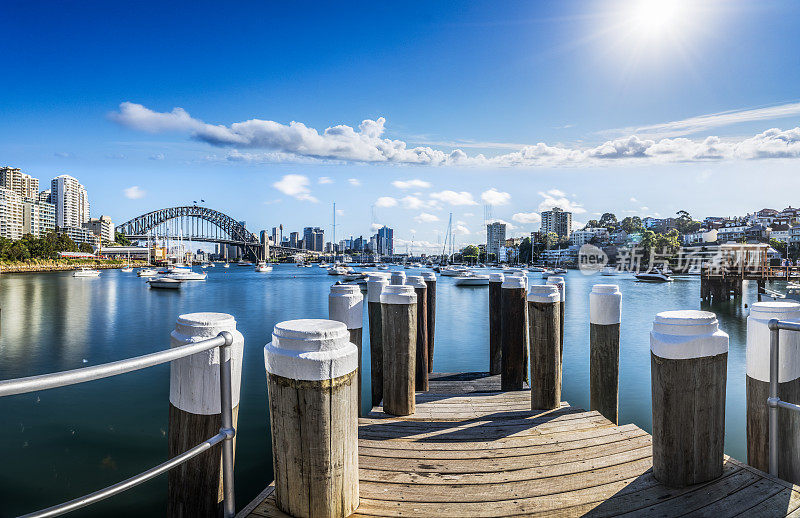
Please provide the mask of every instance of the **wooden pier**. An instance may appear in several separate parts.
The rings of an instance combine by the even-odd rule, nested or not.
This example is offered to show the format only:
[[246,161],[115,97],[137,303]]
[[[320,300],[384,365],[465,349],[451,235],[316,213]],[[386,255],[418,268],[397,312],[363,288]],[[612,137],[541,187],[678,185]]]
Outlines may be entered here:
[[[429,392],[416,394],[416,413],[402,418],[385,415],[379,406],[359,422],[360,505],[354,516],[429,516],[452,517],[529,515],[554,516],[663,516],[764,517],[800,515],[800,488],[727,457],[722,478],[677,490],[660,485],[652,475],[651,436],[633,424],[616,426],[597,412],[581,410],[564,403],[557,410],[530,411],[530,390],[500,392],[499,376],[477,373],[456,374],[431,374]],[[286,517],[274,506],[273,486],[268,487],[237,515],[241,517]]]

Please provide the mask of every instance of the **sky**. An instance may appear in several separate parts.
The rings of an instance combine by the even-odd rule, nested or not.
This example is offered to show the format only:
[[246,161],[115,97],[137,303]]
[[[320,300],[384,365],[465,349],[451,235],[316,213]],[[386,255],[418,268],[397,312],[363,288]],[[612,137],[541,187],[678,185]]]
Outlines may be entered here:
[[0,165],[19,167],[45,184],[58,173],[74,175],[88,188],[93,216],[108,215],[118,224],[152,210],[199,201],[246,223],[252,232],[282,224],[285,235],[306,226],[321,226],[331,240],[334,201],[337,209],[336,238],[371,234],[381,224],[395,228],[396,250],[433,251],[440,248],[451,212],[457,245],[484,242],[486,219],[507,221],[509,237],[539,230],[541,212],[555,206],[573,211],[577,227],[609,210],[619,216],[668,216],[685,209],[696,217],[741,215],[765,207],[781,208],[799,204],[800,112],[800,55],[797,51],[800,1],[631,1],[334,3],[301,2],[173,3],[45,2],[7,0],[0,5],[4,34],[0,60]]

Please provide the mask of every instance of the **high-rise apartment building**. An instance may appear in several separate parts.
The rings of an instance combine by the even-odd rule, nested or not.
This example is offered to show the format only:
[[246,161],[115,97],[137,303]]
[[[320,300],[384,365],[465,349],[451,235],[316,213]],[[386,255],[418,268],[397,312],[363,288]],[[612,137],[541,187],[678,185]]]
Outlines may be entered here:
[[4,167],[0,167],[0,188],[9,189],[24,199],[36,199],[39,192],[39,180],[27,174],[21,172],[19,168]]
[[102,216],[99,218],[90,218],[88,222],[84,223],[83,226],[85,228],[95,235],[99,236],[104,243],[115,242],[115,229],[112,221],[109,216]]
[[56,226],[60,228],[69,227],[81,228],[83,224],[89,221],[89,216],[90,210],[87,191],[83,185],[76,179],[68,175],[61,175],[51,180],[51,202],[55,205],[56,215]]
[[291,232],[289,236],[289,247],[296,248],[298,248],[299,234],[298,232]]
[[505,245],[506,237],[506,224],[499,222],[494,222],[487,224],[487,249],[489,254],[494,254],[495,260],[499,260],[500,247]]
[[558,207],[554,207],[549,211],[543,211],[541,214],[541,232],[545,234],[553,232],[562,238],[569,238],[571,233],[572,221],[572,213],[564,210]]
[[55,230],[55,206],[45,201],[27,199],[23,201],[23,234],[30,234],[38,238],[42,237]]
[[305,227],[303,235],[303,247],[308,250],[323,252],[324,250],[324,230],[318,227]]
[[23,236],[23,225],[24,217],[23,198],[11,189],[0,188],[0,237],[14,240],[19,239]]
[[393,229],[386,226],[384,226],[378,230],[376,238],[377,246],[377,251],[379,255],[392,256],[394,251],[393,234]]

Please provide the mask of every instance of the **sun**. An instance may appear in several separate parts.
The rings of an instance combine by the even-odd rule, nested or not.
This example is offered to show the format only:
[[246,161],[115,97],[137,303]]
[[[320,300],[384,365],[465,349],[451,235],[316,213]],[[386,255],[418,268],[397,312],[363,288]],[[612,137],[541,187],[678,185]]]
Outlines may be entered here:
[[685,14],[685,4],[679,0],[640,0],[633,4],[630,22],[633,26],[632,28],[647,36],[656,36],[670,30],[675,28],[683,22],[681,15]]

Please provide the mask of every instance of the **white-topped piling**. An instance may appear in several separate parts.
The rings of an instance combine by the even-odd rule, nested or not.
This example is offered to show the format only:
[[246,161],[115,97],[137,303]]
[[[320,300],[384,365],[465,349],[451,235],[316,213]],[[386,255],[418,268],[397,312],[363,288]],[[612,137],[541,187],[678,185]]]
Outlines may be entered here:
[[408,276],[406,280],[406,284],[414,288],[417,298],[417,333],[416,354],[415,377],[415,391],[428,391],[428,375],[429,371],[428,366],[428,345],[427,304],[427,286],[426,282],[422,276]]
[[367,298],[370,347],[371,379],[371,408],[381,404],[383,389],[383,370],[382,326],[380,297],[384,288],[389,285],[388,276],[381,272],[368,274],[367,287]]
[[437,282],[436,273],[428,271],[421,274],[425,280],[427,288],[426,298],[427,316],[427,329],[428,351],[428,373],[433,371],[435,332],[436,302]]
[[560,331],[558,306],[560,295],[557,286],[551,285],[531,285],[527,297],[529,319],[531,390],[531,410],[548,410],[558,408],[561,403],[561,390],[562,376],[561,357],[559,353],[559,335]]
[[501,390],[523,390],[527,372],[527,338],[528,330],[526,326],[526,278],[513,275],[506,275],[501,285],[501,339],[502,345]]
[[546,279],[546,284],[558,286],[560,297],[559,307],[560,331],[560,353],[563,361],[563,350],[564,332],[565,312],[566,290],[565,281],[564,277],[558,276],[551,276]]
[[274,327],[271,343],[265,346],[264,352],[267,375],[272,439],[276,505],[283,512],[295,517],[343,517],[351,515],[359,505],[358,444],[358,389],[356,379],[358,367],[358,348],[349,341],[349,332],[343,323],[330,320],[303,319],[281,322]]
[[383,388],[383,409],[385,413],[400,416],[413,414],[415,410],[415,388],[417,321],[417,296],[413,286],[390,284],[383,289],[381,296],[383,360],[384,367]]
[[391,273],[390,282],[391,285],[401,285],[405,284],[406,280],[406,274],[402,271],[395,271]]
[[329,302],[329,319],[344,323],[350,334],[349,341],[358,347],[358,364],[359,368],[357,374],[359,415],[363,415],[362,400],[362,351],[363,319],[363,295],[359,286],[354,284],[335,284],[330,287]]
[[592,287],[592,291],[589,295],[590,345],[590,410],[596,410],[612,422],[618,424],[619,365],[621,309],[622,295],[617,285],[607,284],[597,284]]
[[502,365],[501,313],[501,286],[504,280],[504,274],[492,272],[489,276],[489,369],[490,375],[497,375],[501,373]]
[[[746,368],[746,389],[747,463],[758,469],[769,471],[769,433],[767,400],[769,396],[770,364],[770,331],[767,323],[772,319],[796,322],[800,321],[800,304],[793,302],[774,301],[753,303],[747,321]],[[800,333],[783,330],[779,332],[778,364],[778,397],[783,401],[800,405]],[[800,427],[800,413],[780,409],[778,413],[778,477],[793,483],[800,483],[800,444],[796,434]]]
[[[170,381],[168,439],[169,456],[174,457],[218,434],[222,425],[220,390],[220,348],[210,350],[172,361],[170,365]],[[219,511],[223,493],[221,454],[218,448],[199,455],[168,472],[168,516],[215,516]],[[234,339],[230,348],[232,416],[234,429],[237,427],[244,346],[244,338],[236,328],[236,322],[233,315],[207,312],[179,315],[169,343],[173,348],[212,338],[223,332],[229,332]]]
[[656,315],[650,335],[651,359],[653,472],[656,479],[667,486],[678,487],[705,482],[717,478],[722,474],[725,427],[725,398],[729,336],[720,329],[715,313],[693,310],[661,312]]

